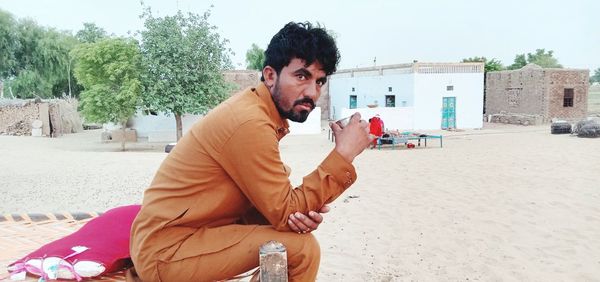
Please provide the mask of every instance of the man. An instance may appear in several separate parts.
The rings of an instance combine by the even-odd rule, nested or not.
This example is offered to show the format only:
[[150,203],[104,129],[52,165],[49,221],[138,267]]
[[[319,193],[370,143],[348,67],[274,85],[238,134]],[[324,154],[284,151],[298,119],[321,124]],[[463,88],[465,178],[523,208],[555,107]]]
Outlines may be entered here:
[[351,162],[369,145],[368,126],[356,113],[344,129],[334,123],[330,125],[336,137],[336,146],[315,171],[305,177],[301,186],[293,188],[288,178],[289,170],[281,161],[278,147],[279,141],[288,131],[287,119],[303,123],[313,109],[328,75],[335,71],[340,56],[334,41],[322,28],[313,28],[310,24],[289,23],[274,36],[265,52],[265,64],[259,85],[236,94],[211,111],[186,134],[163,162],[144,197],[142,208],[132,226],[131,256],[140,279],[146,281],[210,281],[226,279],[258,266],[258,252],[260,245],[270,240],[279,241],[286,246],[288,257],[288,274],[290,281],[315,281],[320,259],[319,245],[311,233],[323,219],[316,211],[327,212],[326,204],[331,202],[357,179]]

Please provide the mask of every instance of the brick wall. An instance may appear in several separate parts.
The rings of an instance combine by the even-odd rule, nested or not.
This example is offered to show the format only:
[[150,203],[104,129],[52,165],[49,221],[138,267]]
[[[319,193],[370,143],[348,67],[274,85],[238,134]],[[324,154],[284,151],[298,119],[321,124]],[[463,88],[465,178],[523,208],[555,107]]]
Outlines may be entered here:
[[[565,69],[544,69],[532,63],[519,70],[492,72],[486,74],[486,115],[503,114],[519,114],[541,116],[544,123],[554,118],[571,119],[585,118],[587,114],[588,83],[589,71],[585,70]],[[563,107],[564,88],[575,88],[574,107]]]
[[545,91],[543,81],[543,71],[538,67],[531,67],[518,70],[510,71],[488,72],[486,76],[486,114],[512,113],[536,115],[545,115],[544,98]]
[[[545,82],[547,86],[548,104],[548,118],[555,118],[571,120],[575,120],[582,119],[587,117],[589,82],[589,71],[579,70],[572,70],[550,69],[545,71]],[[574,92],[573,107],[564,107],[564,96],[565,88],[572,88]]]
[[225,78],[225,81],[229,82],[235,85],[235,88],[231,91],[230,96],[248,87],[253,87],[257,85],[260,81],[260,77],[261,73],[257,71],[253,70],[231,70],[229,71],[225,71],[223,74]]

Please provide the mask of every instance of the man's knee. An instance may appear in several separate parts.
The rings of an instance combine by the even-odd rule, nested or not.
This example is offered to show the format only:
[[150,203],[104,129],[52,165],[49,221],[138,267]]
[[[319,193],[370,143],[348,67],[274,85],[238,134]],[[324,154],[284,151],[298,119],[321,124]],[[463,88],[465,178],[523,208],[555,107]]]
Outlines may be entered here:
[[306,234],[298,235],[296,240],[294,240],[298,243],[293,245],[297,245],[291,248],[288,248],[288,252],[296,253],[292,254],[288,253],[288,255],[297,256],[304,258],[315,259],[320,259],[320,246],[317,240],[313,234]]
[[320,257],[320,246],[316,238],[313,234],[304,234],[306,235],[302,237],[306,237],[305,242],[306,248],[312,257]]
[[288,262],[290,281],[314,281],[318,272],[320,261],[320,257],[321,253],[319,244],[316,238],[311,234],[302,234],[295,237],[292,244],[288,249]]

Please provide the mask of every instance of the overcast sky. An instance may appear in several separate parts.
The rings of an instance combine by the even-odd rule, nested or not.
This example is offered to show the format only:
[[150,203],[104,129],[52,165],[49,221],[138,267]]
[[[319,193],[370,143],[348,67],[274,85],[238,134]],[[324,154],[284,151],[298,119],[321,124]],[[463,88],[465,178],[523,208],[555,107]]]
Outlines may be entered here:
[[[511,65],[516,54],[532,52],[539,48],[554,50],[554,55],[564,67],[594,69],[600,68],[600,0],[549,0],[543,1],[531,0],[473,1],[465,0],[410,1],[376,0],[363,1],[339,0],[268,1],[258,0],[222,0],[218,1],[196,0],[144,0],[145,4],[151,6],[154,14],[160,16],[173,14],[179,9],[188,12],[202,13],[213,5],[210,23],[218,27],[219,33],[230,41],[229,46],[236,54],[231,58],[237,69],[245,68],[245,54],[253,42],[264,49],[273,35],[288,21],[304,21],[319,22],[338,34],[338,44],[342,57],[339,68],[346,68],[405,63],[417,60],[424,62],[457,62],[467,57],[480,56],[499,59],[504,65]],[[139,0],[0,0],[0,8],[9,12],[18,18],[29,17],[42,25],[75,32],[83,27],[83,22],[93,22],[110,33],[122,35],[142,29],[143,23],[139,16],[142,10]]]

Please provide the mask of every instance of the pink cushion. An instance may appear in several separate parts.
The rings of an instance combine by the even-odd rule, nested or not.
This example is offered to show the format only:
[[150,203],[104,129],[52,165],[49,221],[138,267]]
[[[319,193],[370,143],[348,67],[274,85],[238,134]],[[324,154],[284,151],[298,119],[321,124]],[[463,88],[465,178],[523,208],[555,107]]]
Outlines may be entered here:
[[45,245],[11,264],[23,263],[33,259],[42,259],[48,257],[56,257],[63,258],[73,253],[72,247],[79,246],[84,246],[90,249],[65,260],[72,264],[78,261],[92,261],[102,264],[106,269],[102,274],[113,272],[121,269],[127,265],[130,255],[129,251],[130,233],[131,226],[133,221],[140,209],[141,205],[132,205],[115,208],[110,210],[96,218],[92,219],[77,231],[63,238],[54,241]]

